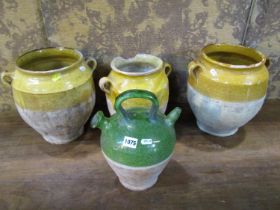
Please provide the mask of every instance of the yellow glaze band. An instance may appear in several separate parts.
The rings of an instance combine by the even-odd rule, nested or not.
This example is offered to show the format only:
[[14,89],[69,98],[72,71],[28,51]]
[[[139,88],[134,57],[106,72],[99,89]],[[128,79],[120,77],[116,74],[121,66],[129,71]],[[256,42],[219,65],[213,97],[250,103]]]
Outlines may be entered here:
[[13,89],[13,93],[14,99],[16,104],[22,108],[27,109],[34,111],[53,111],[61,109],[69,108],[80,104],[89,100],[89,98],[93,95],[95,91],[94,89],[93,80],[89,79],[87,82],[78,87],[66,91],[48,94],[36,94],[28,93],[20,91]]
[[90,58],[84,60],[83,55],[78,51],[73,49],[60,47],[58,48],[48,48],[31,51],[24,54],[17,59],[16,63],[15,72],[4,75],[4,76],[9,77],[11,81],[6,82],[11,85],[13,90],[13,96],[16,104],[22,108],[34,111],[52,111],[72,107],[89,100],[89,98],[95,95],[94,84],[92,74],[97,64],[94,58]]
[[[112,83],[111,91],[110,94],[106,94],[108,98],[111,102],[113,104],[115,103],[115,99],[120,93],[130,89],[140,89],[147,90],[152,92],[156,95],[158,99],[160,104],[166,104],[168,100],[169,90],[168,84],[168,80],[166,76],[164,71],[160,71],[149,75],[145,77],[141,76],[137,76],[129,77],[125,75],[112,71],[109,76],[110,80]],[[124,102],[124,107],[129,108],[137,106],[145,106],[149,105],[150,102],[146,100],[140,99],[131,99],[126,102]]]
[[[114,107],[116,97],[121,93],[127,90],[134,89],[140,89],[149,91],[154,93],[159,101],[161,111],[165,111],[167,104],[169,96],[169,88],[168,75],[172,72],[172,68],[169,63],[165,63],[160,59],[155,56],[149,55],[140,54],[131,59],[115,58],[111,64],[112,70],[107,77],[103,77],[99,82],[100,88],[106,93],[106,97],[109,109]],[[151,64],[155,68],[148,72],[126,72],[119,69],[119,67],[124,63],[128,63],[128,62],[132,63],[143,62]],[[123,103],[123,108],[141,107],[145,107],[150,105],[150,101],[143,99],[129,99]]]
[[[268,84],[268,79],[269,75],[266,66],[266,59],[262,54],[250,48],[245,47],[221,44],[214,45],[210,45],[203,48],[197,60],[189,63],[188,68],[189,73],[188,82],[192,87],[204,95],[213,98],[231,102],[245,102],[259,99],[265,96]],[[255,59],[257,64],[247,65],[232,65],[224,63],[220,63],[206,56],[208,52],[230,52],[239,53],[242,55],[246,55]]]

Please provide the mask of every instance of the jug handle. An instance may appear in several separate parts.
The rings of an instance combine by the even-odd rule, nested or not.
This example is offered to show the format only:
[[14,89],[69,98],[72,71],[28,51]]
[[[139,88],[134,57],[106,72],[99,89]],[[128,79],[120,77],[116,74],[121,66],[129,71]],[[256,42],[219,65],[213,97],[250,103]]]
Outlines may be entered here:
[[192,75],[196,80],[197,82],[198,76],[197,78],[197,73],[202,70],[202,71],[206,68],[203,65],[196,61],[191,61],[188,65],[188,72],[190,77]]
[[150,92],[145,90],[135,89],[130,89],[132,90],[128,90],[120,94],[116,99],[115,104],[115,108],[116,112],[121,112],[124,117],[124,118],[129,119],[129,115],[128,114],[122,106],[122,103],[126,100],[133,98],[141,98],[149,100],[152,102],[152,106],[149,115],[149,119],[152,120],[156,119],[156,115],[158,111],[159,107],[159,103],[157,98],[154,94]]
[[94,57],[89,56],[85,61],[88,67],[89,66],[92,70],[93,72],[95,70],[97,66],[97,62],[96,59],[92,58]]
[[4,85],[10,87],[12,83],[14,76],[14,72],[11,72],[5,71],[1,73],[1,80]]

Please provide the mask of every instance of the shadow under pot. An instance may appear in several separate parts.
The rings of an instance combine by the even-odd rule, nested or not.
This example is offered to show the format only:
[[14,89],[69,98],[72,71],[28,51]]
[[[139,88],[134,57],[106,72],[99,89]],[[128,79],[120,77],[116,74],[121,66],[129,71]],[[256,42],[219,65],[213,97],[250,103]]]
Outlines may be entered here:
[[76,49],[62,48],[48,48],[31,51],[20,56],[16,61],[15,72],[3,72],[1,75],[2,82],[7,85],[12,87],[13,96],[17,110],[25,122],[42,135],[44,139],[50,143],[57,144],[62,144],[67,143],[77,138],[83,133],[84,125],[88,119],[92,111],[95,104],[95,92],[92,74],[97,64],[95,58],[90,58],[85,61],[82,54]]
[[218,44],[211,44],[202,49],[197,59],[189,63],[188,68],[189,73],[188,78],[188,83],[187,98],[193,112],[197,120],[198,127],[203,131],[210,134],[223,137],[235,134],[238,130],[238,128],[244,125],[254,117],[260,110],[264,102],[266,94],[269,76],[267,68],[269,64],[269,60],[261,53],[254,49],[238,45]]
[[[169,161],[173,153],[176,137],[174,126],[175,122],[181,114],[181,108],[175,108],[166,116],[159,111],[159,104],[157,98],[153,93],[143,90],[129,90],[120,94],[116,99],[115,107],[116,113],[109,118],[106,118],[101,111],[97,112],[91,121],[91,126],[101,128],[101,149],[106,160],[118,177],[123,186],[131,190],[144,190],[154,185],[157,181],[158,177]],[[141,107],[126,109],[121,106],[124,102],[133,98],[140,98],[144,100],[148,100],[152,102],[151,108],[141,108]]]
[[[155,94],[160,104],[160,110],[164,113],[166,109],[168,101],[169,95],[169,87],[168,76],[172,70],[170,64],[164,62],[159,58],[155,56],[147,54],[137,54],[135,57],[127,59],[121,57],[117,57],[112,60],[111,65],[111,71],[108,76],[100,79],[99,84],[100,88],[106,93],[107,106],[111,115],[115,113],[114,106],[115,100],[118,95],[123,92],[127,90],[134,89],[140,89],[149,91]],[[126,108],[139,107],[145,107],[149,106],[149,102],[142,99],[131,99],[131,100],[124,102],[123,106]]]

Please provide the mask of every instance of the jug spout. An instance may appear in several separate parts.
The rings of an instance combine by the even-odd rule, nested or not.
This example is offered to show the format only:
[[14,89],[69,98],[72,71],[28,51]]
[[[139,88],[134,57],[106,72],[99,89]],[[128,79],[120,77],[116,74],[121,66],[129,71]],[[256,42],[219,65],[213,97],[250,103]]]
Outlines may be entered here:
[[173,126],[178,119],[180,115],[182,110],[180,109],[182,108],[177,107],[175,108],[168,114],[166,118],[166,122],[169,126]]
[[109,121],[109,119],[105,117],[102,111],[98,111],[91,120],[91,123],[90,124],[92,128],[96,128],[96,127],[102,130],[108,125]]

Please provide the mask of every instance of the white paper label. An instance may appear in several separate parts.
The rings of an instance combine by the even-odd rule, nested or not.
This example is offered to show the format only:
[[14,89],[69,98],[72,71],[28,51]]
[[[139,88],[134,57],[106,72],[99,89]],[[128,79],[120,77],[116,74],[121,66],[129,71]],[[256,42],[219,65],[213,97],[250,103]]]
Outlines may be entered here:
[[122,145],[130,148],[134,148],[134,150],[137,146],[138,139],[136,138],[125,136],[123,142],[123,144]]
[[148,145],[153,143],[153,140],[151,139],[141,139],[141,144],[144,145]]

